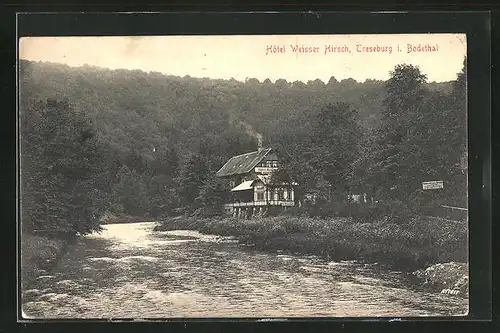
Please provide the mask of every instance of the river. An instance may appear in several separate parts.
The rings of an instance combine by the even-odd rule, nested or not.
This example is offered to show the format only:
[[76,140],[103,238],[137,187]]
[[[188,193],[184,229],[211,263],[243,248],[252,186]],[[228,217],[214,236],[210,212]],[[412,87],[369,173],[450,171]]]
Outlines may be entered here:
[[39,277],[23,294],[23,313],[25,318],[44,319],[92,318],[97,319],[124,318],[209,317],[248,317],[381,316],[386,317],[460,315],[467,313],[467,300],[456,296],[421,292],[412,287],[404,273],[385,270],[356,262],[333,262],[312,256],[289,255],[256,251],[242,246],[228,238],[206,235],[193,231],[152,232],[154,223],[142,223],[106,225],[103,232],[82,237],[69,250],[52,271]]

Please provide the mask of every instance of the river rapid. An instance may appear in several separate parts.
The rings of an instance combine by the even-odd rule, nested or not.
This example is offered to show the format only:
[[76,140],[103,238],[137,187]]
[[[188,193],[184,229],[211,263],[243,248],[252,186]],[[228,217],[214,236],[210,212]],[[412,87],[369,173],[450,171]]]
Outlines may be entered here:
[[401,317],[453,315],[467,314],[468,300],[456,296],[422,292],[413,287],[405,274],[355,262],[334,262],[311,256],[261,252],[247,248],[230,239],[188,231],[153,232],[154,222],[142,223],[105,225],[103,233],[82,237],[69,250],[51,272],[41,276],[22,293],[23,317],[27,319],[59,319],[82,318],[104,319],[139,318],[143,319],[193,317],[313,317],[317,316],[348,317]]

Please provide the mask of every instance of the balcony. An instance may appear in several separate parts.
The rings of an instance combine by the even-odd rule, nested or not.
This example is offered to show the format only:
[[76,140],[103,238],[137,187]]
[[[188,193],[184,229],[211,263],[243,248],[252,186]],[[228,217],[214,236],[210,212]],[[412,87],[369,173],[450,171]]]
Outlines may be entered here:
[[244,202],[240,202],[224,204],[226,209],[232,208],[243,207],[253,207],[272,206],[276,206],[291,207],[295,206],[295,202],[294,201],[286,200],[271,200],[267,201],[260,201]]

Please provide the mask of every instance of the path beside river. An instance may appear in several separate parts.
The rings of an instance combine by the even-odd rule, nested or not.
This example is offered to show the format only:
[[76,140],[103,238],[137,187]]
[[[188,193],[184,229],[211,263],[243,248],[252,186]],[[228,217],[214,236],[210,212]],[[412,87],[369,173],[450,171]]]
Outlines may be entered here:
[[227,238],[205,235],[192,231],[152,232],[153,222],[105,225],[102,233],[82,237],[66,254],[52,272],[38,278],[23,294],[23,311],[26,318],[154,318],[177,317],[283,317],[306,316],[375,316],[394,317],[411,316],[462,315],[467,313],[467,300],[456,296],[415,291],[403,273],[384,270],[371,265],[353,262],[329,262],[316,257],[260,252],[246,248]]

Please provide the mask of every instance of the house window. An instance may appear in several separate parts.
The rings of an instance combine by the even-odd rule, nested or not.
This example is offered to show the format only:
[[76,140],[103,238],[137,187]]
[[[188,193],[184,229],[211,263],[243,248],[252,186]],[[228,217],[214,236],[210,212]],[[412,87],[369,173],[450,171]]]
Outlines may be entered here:
[[272,161],[272,167],[276,168],[278,165],[277,166],[277,161]]
[[285,200],[285,198],[284,189],[278,189],[277,194],[278,192],[278,200]]
[[263,191],[259,191],[258,193],[257,191],[257,201],[263,201],[264,199],[264,193]]

